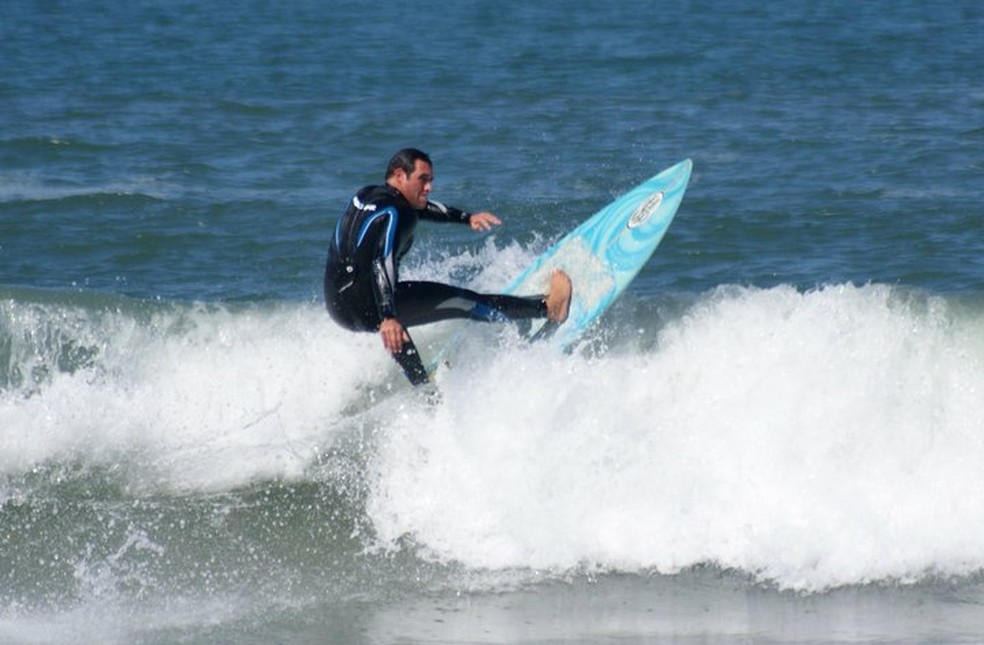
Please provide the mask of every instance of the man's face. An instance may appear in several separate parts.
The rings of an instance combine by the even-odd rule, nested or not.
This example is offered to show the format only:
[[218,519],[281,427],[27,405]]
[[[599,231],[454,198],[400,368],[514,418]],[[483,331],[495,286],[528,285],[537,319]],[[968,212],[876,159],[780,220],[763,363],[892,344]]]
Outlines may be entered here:
[[393,184],[415,209],[423,209],[426,205],[432,188],[433,176],[432,166],[428,163],[418,159],[415,163],[414,170],[408,175],[402,170],[397,170],[393,176]]

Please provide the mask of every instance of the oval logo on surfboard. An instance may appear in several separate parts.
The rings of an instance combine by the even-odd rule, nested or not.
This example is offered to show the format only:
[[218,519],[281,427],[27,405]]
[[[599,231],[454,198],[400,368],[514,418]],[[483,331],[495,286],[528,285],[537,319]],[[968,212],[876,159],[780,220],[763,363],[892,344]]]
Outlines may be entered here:
[[627,224],[628,228],[632,229],[642,224],[649,219],[652,215],[659,207],[664,197],[664,191],[659,191],[648,198],[635,209]]

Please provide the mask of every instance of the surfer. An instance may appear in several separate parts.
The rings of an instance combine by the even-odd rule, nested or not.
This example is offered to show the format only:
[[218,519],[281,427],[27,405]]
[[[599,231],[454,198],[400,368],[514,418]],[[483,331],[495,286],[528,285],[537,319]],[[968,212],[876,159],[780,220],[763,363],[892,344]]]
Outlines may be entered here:
[[329,247],[324,279],[325,299],[329,314],[338,325],[353,331],[379,332],[384,346],[394,357],[411,383],[419,386],[430,379],[408,332],[408,327],[450,319],[468,319],[487,322],[495,322],[547,317],[553,323],[562,323],[568,316],[572,287],[568,274],[558,270],[552,273],[549,292],[545,295],[526,297],[480,293],[447,284],[421,281],[398,281],[399,263],[412,245],[414,231],[420,219],[466,224],[476,231],[486,231],[502,222],[497,216],[487,211],[470,213],[429,199],[434,177],[432,163],[428,154],[413,148],[399,150],[390,160],[383,185],[364,186],[352,199],[337,225]]

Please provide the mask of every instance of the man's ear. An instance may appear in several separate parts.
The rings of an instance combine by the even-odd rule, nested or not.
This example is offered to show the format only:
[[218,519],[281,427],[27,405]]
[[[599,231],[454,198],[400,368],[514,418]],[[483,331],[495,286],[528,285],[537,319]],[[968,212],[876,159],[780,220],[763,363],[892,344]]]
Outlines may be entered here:
[[397,168],[391,176],[389,181],[398,185],[407,182],[408,176],[405,170],[401,168]]

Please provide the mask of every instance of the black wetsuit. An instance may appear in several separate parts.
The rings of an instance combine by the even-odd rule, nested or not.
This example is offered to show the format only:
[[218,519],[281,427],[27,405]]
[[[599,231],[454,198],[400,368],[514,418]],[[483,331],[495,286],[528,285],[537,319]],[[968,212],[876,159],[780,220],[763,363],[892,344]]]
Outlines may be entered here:
[[[329,248],[324,280],[325,300],[330,316],[341,326],[354,331],[377,331],[384,318],[396,318],[405,328],[455,318],[491,322],[546,317],[546,306],[542,297],[523,297],[483,294],[441,283],[417,281],[399,282],[398,277],[399,262],[412,245],[414,231],[420,219],[467,224],[470,216],[467,212],[435,202],[428,202],[423,210],[414,209],[398,190],[388,185],[365,187],[354,196],[345,213],[338,222]],[[394,356],[414,386],[426,382],[429,377],[411,340]]]

